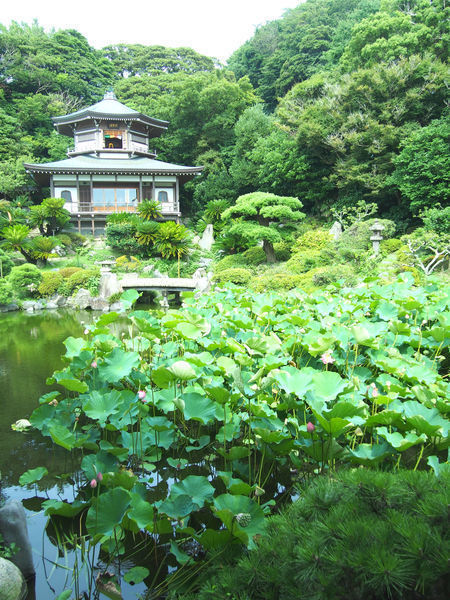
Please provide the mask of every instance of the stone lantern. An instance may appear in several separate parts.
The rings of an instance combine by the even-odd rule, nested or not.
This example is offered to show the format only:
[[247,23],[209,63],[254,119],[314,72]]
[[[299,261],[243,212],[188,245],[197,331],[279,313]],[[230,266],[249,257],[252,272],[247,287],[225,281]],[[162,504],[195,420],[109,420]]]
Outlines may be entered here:
[[384,226],[377,221],[370,227],[372,234],[370,238],[372,243],[374,254],[377,255],[380,249],[380,243],[383,239],[382,232],[385,228]]

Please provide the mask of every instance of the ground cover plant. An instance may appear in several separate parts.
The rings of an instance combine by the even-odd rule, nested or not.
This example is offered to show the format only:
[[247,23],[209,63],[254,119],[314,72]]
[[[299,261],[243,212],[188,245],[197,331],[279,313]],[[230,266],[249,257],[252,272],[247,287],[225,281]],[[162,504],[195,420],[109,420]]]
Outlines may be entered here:
[[[370,280],[355,288],[338,288],[309,295],[297,290],[286,294],[253,294],[229,288],[198,299],[187,293],[184,308],[162,312],[131,311],[121,335],[110,331],[119,317],[115,312],[103,315],[78,338],[66,339],[65,367],[48,380],[60,389],[43,396],[29,421],[46,436],[81,459],[81,470],[75,478],[74,502],[49,500],[42,505],[50,517],[72,517],[90,545],[99,545],[113,557],[125,552],[126,532],[150,541],[159,560],[154,572],[142,571],[156,598],[170,583],[177,585],[199,568],[207,553],[254,546],[266,527],[267,515],[295,497],[297,483],[353,465],[395,470],[399,468],[442,470],[447,456],[448,431],[450,295],[443,285],[433,281],[416,288],[410,273],[388,284]],[[138,293],[126,292],[121,301],[129,307]],[[46,472],[27,473],[23,482],[29,484]],[[167,579],[170,564],[181,567]]]

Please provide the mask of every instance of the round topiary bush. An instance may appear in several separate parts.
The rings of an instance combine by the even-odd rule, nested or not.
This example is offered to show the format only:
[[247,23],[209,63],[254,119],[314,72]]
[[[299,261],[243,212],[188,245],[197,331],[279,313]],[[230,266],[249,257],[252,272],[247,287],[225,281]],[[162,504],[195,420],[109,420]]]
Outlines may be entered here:
[[216,263],[213,268],[215,273],[219,273],[222,271],[232,268],[236,268],[245,265],[245,261],[242,254],[234,254],[232,255],[228,255],[223,258]]
[[290,271],[297,274],[306,273],[312,269],[325,264],[325,259],[319,250],[305,250],[300,252],[296,252],[286,263],[286,268]]
[[236,255],[242,257],[242,264],[247,265],[257,266],[263,264],[267,262],[266,254],[261,246],[254,246],[245,251],[240,255]]
[[63,281],[63,277],[59,271],[52,271],[48,272],[44,272],[40,283],[38,289],[40,296],[45,297],[49,297],[56,293],[59,287]]
[[298,287],[301,282],[301,278],[297,275],[293,275],[285,273],[277,273],[273,274],[267,274],[252,278],[249,283],[249,287],[258,292],[264,292],[270,290],[277,290],[281,291],[283,290],[287,291]]
[[237,285],[242,285],[247,284],[252,276],[252,272],[247,269],[243,268],[231,268],[222,271],[214,275],[214,281],[219,284],[229,283],[233,283]]
[[223,565],[220,559],[210,572],[209,580],[194,597],[198,600],[241,598],[247,600],[446,600],[448,596],[448,515],[450,474],[443,472],[438,479],[433,473],[408,471],[391,473],[357,469],[316,478],[299,490],[299,499],[283,513],[269,519],[266,533],[257,542],[258,547],[240,560],[237,565]]
[[42,275],[38,268],[34,265],[26,263],[22,265],[12,268],[9,276],[7,277],[12,288],[14,297],[20,298],[24,298],[36,296],[38,291],[38,287],[42,279]]
[[310,250],[319,251],[333,244],[333,236],[327,230],[321,229],[317,229],[308,231],[299,237],[295,242],[292,248],[292,253],[302,252]]
[[68,278],[75,273],[84,270],[80,267],[64,267],[59,270],[59,272],[64,279]]

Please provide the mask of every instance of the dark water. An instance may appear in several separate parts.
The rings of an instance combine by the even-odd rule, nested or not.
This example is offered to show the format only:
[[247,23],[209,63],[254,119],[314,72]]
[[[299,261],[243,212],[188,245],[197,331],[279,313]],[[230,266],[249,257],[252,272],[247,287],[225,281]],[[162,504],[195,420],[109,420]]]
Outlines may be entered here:
[[[85,326],[95,318],[95,313],[84,311],[71,311],[62,309],[57,311],[46,311],[30,314],[20,312],[0,314],[0,491],[3,499],[20,499],[27,510],[27,519],[36,570],[35,599],[40,600],[51,600],[65,589],[75,589],[72,581],[74,554],[58,552],[53,540],[46,535],[47,518],[40,509],[40,500],[50,498],[71,499],[71,489],[55,476],[61,473],[71,473],[74,467],[68,452],[51,444],[48,438],[42,438],[38,432],[24,433],[14,432],[10,426],[18,420],[29,417],[38,404],[39,397],[52,389],[46,383],[46,378],[64,365],[61,356],[66,352],[62,341],[71,336],[81,336]],[[28,489],[18,486],[19,476],[27,470],[44,465],[50,473],[41,483]],[[145,588],[143,584],[133,587],[123,584],[122,591],[124,600],[135,600]]]

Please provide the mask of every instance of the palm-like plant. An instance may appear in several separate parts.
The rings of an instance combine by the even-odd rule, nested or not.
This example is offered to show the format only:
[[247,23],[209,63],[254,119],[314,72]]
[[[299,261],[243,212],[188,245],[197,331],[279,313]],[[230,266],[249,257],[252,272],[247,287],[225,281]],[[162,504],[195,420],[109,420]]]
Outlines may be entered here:
[[135,236],[139,244],[144,246],[148,246],[153,244],[158,234],[160,224],[154,221],[139,221],[136,226],[136,232]]
[[50,257],[58,256],[52,251],[59,244],[54,238],[39,236],[33,239],[30,244],[31,251],[34,258],[41,261],[45,264]]
[[20,252],[29,263],[36,264],[37,260],[33,254],[31,241],[28,236],[29,236],[30,228],[25,225],[19,224],[6,226],[1,232],[1,236],[3,237],[1,244],[5,249]]
[[203,215],[204,219],[209,223],[215,224],[217,222],[222,220],[222,214],[230,205],[228,201],[223,199],[218,199],[216,200],[209,201],[206,205]]
[[70,213],[64,208],[65,200],[60,198],[47,198],[43,200],[41,205],[43,208],[46,219],[46,229],[44,235],[48,236],[57,234],[70,219]]
[[168,221],[160,224],[156,238],[156,248],[163,258],[177,258],[179,259],[184,256],[189,252],[190,244],[187,229],[183,226],[172,221]]
[[138,205],[137,210],[141,218],[145,220],[149,220],[161,217],[162,216],[161,209],[161,204],[154,200],[148,200],[144,200]]

